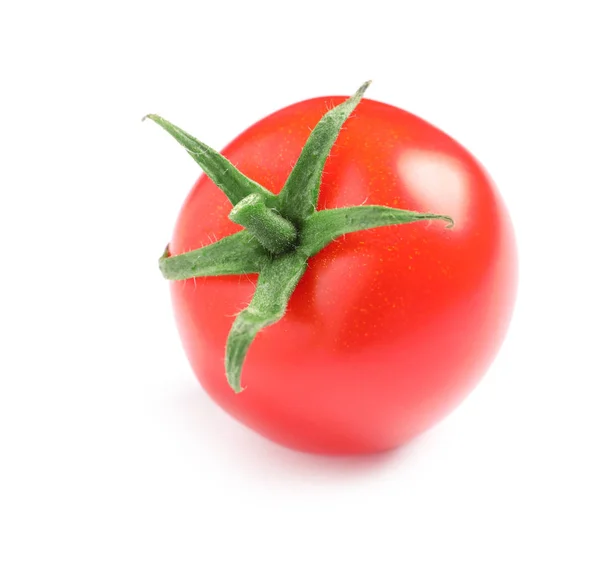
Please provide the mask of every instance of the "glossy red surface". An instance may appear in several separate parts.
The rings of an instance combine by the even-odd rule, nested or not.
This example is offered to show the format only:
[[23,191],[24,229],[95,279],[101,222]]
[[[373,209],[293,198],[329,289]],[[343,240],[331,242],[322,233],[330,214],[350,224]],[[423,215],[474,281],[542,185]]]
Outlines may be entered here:
[[[479,163],[457,142],[418,117],[388,105],[364,99],[345,125],[325,166],[318,209],[373,203],[449,215],[456,221],[454,229],[446,229],[441,221],[422,222],[348,234],[310,259],[308,271],[294,292],[284,319],[261,332],[249,350],[241,378],[246,390],[237,395],[228,387],[224,371],[225,343],[233,318],[252,298],[256,276],[232,276],[172,282],[172,295],[178,326],[189,361],[203,387],[218,404],[242,422],[273,441],[304,451],[340,454],[373,452],[394,448],[432,426],[459,404],[483,376],[501,345],[510,319],[516,293],[516,254],[514,237],[508,214],[493,183]],[[276,194],[281,189],[310,132],[325,112],[346,98],[332,97],[305,101],[278,111],[246,130],[222,151],[240,170]],[[198,248],[240,229],[226,218],[232,206],[207,177],[201,176],[182,207],[171,244],[172,255]]]

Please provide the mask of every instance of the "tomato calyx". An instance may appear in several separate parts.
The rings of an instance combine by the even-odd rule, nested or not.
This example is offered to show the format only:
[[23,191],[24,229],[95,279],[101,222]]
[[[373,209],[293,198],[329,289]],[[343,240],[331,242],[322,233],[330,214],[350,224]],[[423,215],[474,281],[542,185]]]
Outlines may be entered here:
[[245,229],[209,245],[171,257],[168,246],[159,260],[160,270],[166,279],[175,281],[204,276],[238,275],[252,273],[259,273],[255,292],[250,304],[237,315],[228,336],[225,353],[225,372],[230,386],[236,392],[242,391],[241,380],[242,367],[248,350],[257,332],[283,318],[290,298],[307,267],[307,261],[335,239],[347,233],[383,226],[403,224],[424,220],[445,220],[451,228],[453,220],[444,215],[411,211],[382,206],[359,206],[316,211],[324,165],[344,123],[359,103],[370,82],[366,82],[351,97],[326,113],[312,131],[279,195],[275,195],[244,175],[225,157],[160,116],[152,114],[145,117],[157,123],[180,143],[234,206],[228,217]]

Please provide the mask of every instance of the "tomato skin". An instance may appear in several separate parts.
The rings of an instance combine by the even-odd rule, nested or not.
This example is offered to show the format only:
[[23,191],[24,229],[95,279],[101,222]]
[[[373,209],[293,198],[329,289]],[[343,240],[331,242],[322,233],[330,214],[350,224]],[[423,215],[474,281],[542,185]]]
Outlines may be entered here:
[[[250,302],[257,275],[208,278],[171,282],[174,311],[184,348],[198,380],[213,399],[235,418],[268,438],[297,450],[331,454],[369,453],[395,448],[431,427],[458,405],[484,375],[505,337],[515,300],[517,280],[516,245],[508,213],[491,179],[473,156],[449,136],[417,117],[395,107],[364,99],[344,126],[325,166],[318,209],[370,204],[451,215],[456,225],[448,230],[442,221],[421,222],[352,233],[334,242],[309,260],[309,268],[292,296],[285,318],[260,332],[247,354],[242,374],[243,393],[235,394],[228,385],[224,371],[225,342],[235,315]],[[339,96],[307,100],[278,111],[250,127],[221,152],[245,174],[276,194],[280,191],[312,129],[327,110],[346,99]],[[232,205],[205,175],[200,177],[182,206],[170,247],[172,255],[198,248],[241,229],[226,218]]]

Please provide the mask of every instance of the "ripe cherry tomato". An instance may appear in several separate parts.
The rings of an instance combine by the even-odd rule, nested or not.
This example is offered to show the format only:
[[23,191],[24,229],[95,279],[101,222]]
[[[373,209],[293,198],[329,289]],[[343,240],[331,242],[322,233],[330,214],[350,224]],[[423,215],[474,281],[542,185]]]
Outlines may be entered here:
[[[176,321],[189,360],[202,386],[223,409],[265,437],[299,450],[332,454],[368,453],[394,448],[431,427],[460,403],[485,373],[502,343],[511,316],[516,292],[516,252],[512,224],[497,189],[479,162],[456,141],[427,122],[396,107],[364,99],[345,124],[327,160],[322,179],[317,210],[366,204],[445,214],[455,221],[451,230],[438,221],[424,221],[351,233],[331,243],[308,261],[308,269],[293,293],[283,320],[260,331],[248,352],[244,366],[244,393],[233,393],[223,373],[225,345],[234,317],[251,301],[257,280],[256,274],[197,278],[171,282]],[[239,170],[275,194],[280,192],[312,129],[327,111],[346,99],[342,97],[324,97],[304,101],[282,109],[251,126],[221,151]],[[198,179],[181,210],[170,246],[172,256],[209,244],[241,229],[227,218],[232,205],[207,176]]]

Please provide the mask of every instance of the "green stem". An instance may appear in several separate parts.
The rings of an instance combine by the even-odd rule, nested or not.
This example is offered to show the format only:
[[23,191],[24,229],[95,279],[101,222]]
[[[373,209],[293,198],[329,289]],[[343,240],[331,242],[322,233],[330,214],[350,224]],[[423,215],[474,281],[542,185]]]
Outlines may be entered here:
[[246,230],[255,236],[265,249],[274,255],[278,255],[291,249],[298,236],[297,230],[291,222],[284,218],[276,211],[266,206],[263,199],[257,194],[251,194],[238,203],[229,214],[229,219],[235,223],[244,226]]
[[411,211],[381,206],[362,206],[316,211],[317,203],[325,161],[344,123],[360,102],[369,82],[365,82],[354,95],[326,113],[313,130],[279,195],[275,195],[244,175],[227,159],[173,124],[154,114],[148,116],[176,139],[188,152],[234,206],[228,217],[235,223],[243,226],[244,230],[204,247],[174,256],[167,249],[159,261],[161,271],[168,280],[183,280],[199,276],[236,275],[257,272],[259,276],[255,293],[249,305],[238,314],[230,330],[225,351],[225,370],[229,384],[235,392],[241,391],[242,368],[248,350],[259,330],[282,319],[292,294],[307,267],[307,260],[338,237],[348,233],[380,227],[432,220],[446,221],[451,228],[454,224],[450,217],[429,212]]

